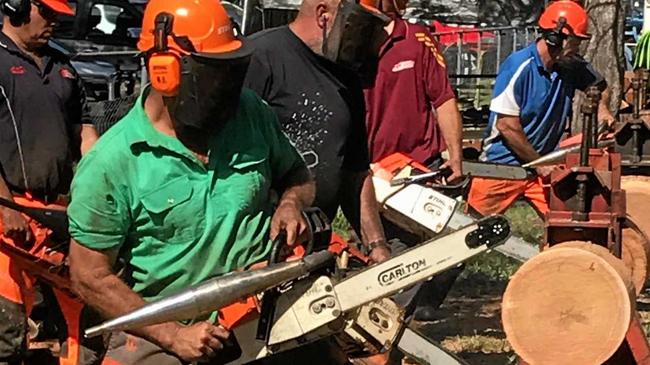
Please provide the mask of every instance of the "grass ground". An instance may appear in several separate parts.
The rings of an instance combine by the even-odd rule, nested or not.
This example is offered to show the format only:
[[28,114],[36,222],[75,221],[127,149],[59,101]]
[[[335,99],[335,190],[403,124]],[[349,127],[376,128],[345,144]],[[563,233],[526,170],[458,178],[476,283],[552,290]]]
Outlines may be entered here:
[[[507,341],[501,325],[501,296],[511,275],[519,268],[520,263],[496,252],[491,252],[477,257],[466,264],[466,268],[456,283],[440,310],[439,319],[433,322],[419,324],[424,332],[440,343],[447,349],[457,354],[473,365],[498,365],[515,364],[516,358]],[[505,213],[510,220],[514,233],[535,246],[543,239],[543,222],[531,207],[524,203],[517,203]]]

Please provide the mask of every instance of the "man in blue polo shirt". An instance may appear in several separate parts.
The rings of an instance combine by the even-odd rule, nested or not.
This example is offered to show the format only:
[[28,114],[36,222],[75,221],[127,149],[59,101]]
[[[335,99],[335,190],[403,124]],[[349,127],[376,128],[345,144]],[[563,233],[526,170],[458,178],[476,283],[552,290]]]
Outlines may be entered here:
[[[588,15],[582,6],[571,0],[560,0],[551,3],[545,10],[539,21],[542,37],[529,46],[509,56],[502,65],[496,82],[490,107],[491,111],[490,121],[486,130],[481,160],[494,163],[519,165],[533,160],[556,149],[565,130],[567,118],[571,116],[572,100],[576,90],[584,90],[591,85],[605,86],[604,79],[582,58],[577,54],[581,40],[588,39]],[[546,196],[543,186],[543,179],[549,175],[552,167],[538,168],[538,176],[525,181],[511,181],[477,178],[473,179],[468,201],[469,206],[482,215],[501,213],[520,197],[525,197],[542,216],[548,209]],[[602,100],[599,116],[602,121],[614,119]]]

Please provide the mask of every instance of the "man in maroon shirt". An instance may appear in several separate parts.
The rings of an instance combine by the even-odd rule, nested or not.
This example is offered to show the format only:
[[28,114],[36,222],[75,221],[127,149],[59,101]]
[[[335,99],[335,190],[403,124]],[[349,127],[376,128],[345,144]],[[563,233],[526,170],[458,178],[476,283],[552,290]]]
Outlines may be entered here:
[[[396,152],[401,152],[432,168],[447,167],[453,172],[447,180],[452,181],[462,176],[462,124],[455,97],[448,78],[445,61],[435,41],[425,26],[409,23],[399,17],[399,13],[405,9],[406,0],[381,0],[380,9],[393,19],[385,29],[390,36],[381,48],[377,74],[373,82],[364,90],[366,105],[366,120],[370,160],[376,162]],[[423,285],[414,298],[395,299],[405,306],[409,318],[412,312],[414,320],[427,321],[435,319],[437,307],[441,304],[462,269],[453,269],[438,276]],[[409,247],[420,243],[413,236],[384,219],[383,224],[388,238],[397,238]],[[447,148],[450,159],[442,163],[441,152]],[[374,0],[361,0],[368,5],[373,5]]]
[[451,181],[461,176],[462,144],[462,124],[455,97],[448,78],[445,61],[435,42],[425,25],[411,24],[399,17],[399,12],[405,8],[405,0],[381,0],[382,10],[394,19],[385,29],[391,35],[381,49],[377,75],[372,85],[364,91],[367,107],[366,120],[371,161],[376,162],[389,155],[398,152],[405,153],[419,162],[429,165],[439,163],[441,152],[447,148],[450,159],[443,165],[452,169]]

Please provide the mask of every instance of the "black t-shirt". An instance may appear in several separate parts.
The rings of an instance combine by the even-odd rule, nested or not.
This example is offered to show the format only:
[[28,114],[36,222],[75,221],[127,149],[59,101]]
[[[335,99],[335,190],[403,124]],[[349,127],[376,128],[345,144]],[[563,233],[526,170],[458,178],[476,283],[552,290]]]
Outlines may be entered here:
[[244,85],[258,93],[276,111],[283,130],[303,157],[315,176],[317,193],[315,205],[321,208],[332,219],[339,205],[339,189],[350,188],[341,186],[342,170],[357,172],[367,170],[369,166],[367,143],[364,117],[365,113],[362,87],[356,75],[318,55],[306,46],[286,25],[256,34],[251,37],[255,49]]
[[[4,33],[0,33],[0,173],[12,191],[20,193],[28,190],[35,196],[64,194],[68,192],[73,172],[72,165],[79,156],[79,141],[71,136],[79,131],[80,123],[91,123],[82,82],[79,76],[63,54],[48,47],[44,48],[43,71],[41,71],[32,58],[22,52]],[[25,167],[24,174],[21,162],[21,151]],[[26,187],[24,175],[27,179]]]

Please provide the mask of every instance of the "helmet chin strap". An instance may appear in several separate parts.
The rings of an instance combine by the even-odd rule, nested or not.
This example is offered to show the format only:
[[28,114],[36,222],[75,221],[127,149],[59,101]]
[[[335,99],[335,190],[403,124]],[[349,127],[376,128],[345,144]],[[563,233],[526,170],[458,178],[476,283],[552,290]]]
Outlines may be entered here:
[[397,0],[392,0],[393,5],[395,10],[395,13],[401,16],[404,15],[405,11],[405,9],[400,9],[400,8],[397,3]]
[[323,15],[324,21],[323,19],[322,38],[322,45],[321,47],[323,55],[326,55],[328,52],[327,32],[328,18],[324,16]]

